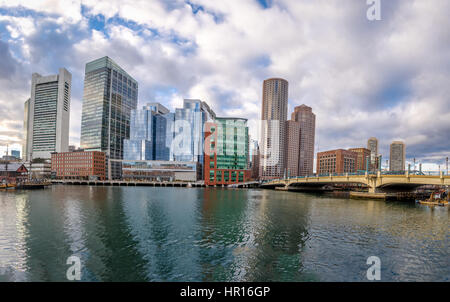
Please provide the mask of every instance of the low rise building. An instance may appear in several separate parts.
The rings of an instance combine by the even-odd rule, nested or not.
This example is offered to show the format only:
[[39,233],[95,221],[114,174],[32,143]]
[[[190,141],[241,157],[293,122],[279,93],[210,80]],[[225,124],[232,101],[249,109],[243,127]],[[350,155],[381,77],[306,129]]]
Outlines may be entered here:
[[206,185],[222,185],[245,182],[250,180],[251,172],[248,168],[248,155],[249,157],[248,146],[249,146],[247,120],[240,118],[216,118],[214,122],[207,122],[205,125],[205,150],[204,179]]
[[196,162],[168,161],[144,160],[138,160],[132,161],[124,160],[122,163],[122,176],[123,180],[152,181],[175,181],[196,182],[200,176],[200,164]]
[[28,177],[28,171],[23,163],[1,163],[0,166],[0,182],[13,183],[15,183],[23,181],[27,179]]
[[371,150],[364,148],[360,147],[362,148],[352,148],[348,150],[357,153],[357,157],[356,170],[361,171],[363,171],[370,170],[371,162]]
[[104,180],[106,175],[106,170],[105,153],[98,151],[75,151],[71,152],[51,153],[51,173],[53,178],[62,179],[87,179],[85,180],[93,179]]
[[317,172],[319,175],[328,174],[336,174],[351,173],[356,172],[357,158],[358,154],[354,152],[342,149],[333,150],[322,152],[317,153]]
[[26,168],[29,172],[31,174],[31,178],[34,179],[50,179],[51,177],[51,164],[50,160],[46,159],[35,159],[30,165],[29,161],[24,164]]

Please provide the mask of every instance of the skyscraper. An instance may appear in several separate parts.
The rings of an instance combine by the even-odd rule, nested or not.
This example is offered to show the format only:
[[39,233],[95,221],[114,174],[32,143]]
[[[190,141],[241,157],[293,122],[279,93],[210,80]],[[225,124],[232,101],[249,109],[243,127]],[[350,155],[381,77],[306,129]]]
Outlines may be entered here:
[[370,160],[371,170],[376,170],[377,168],[378,147],[378,142],[377,138],[374,137],[370,137],[367,144],[367,149],[369,149],[371,153],[370,156]]
[[183,108],[176,108],[175,113],[175,137],[173,154],[176,161],[191,161],[203,163],[204,139],[204,124],[208,121],[215,120],[215,114],[206,103],[196,99],[185,99],[183,103]]
[[314,158],[315,134],[315,125],[316,117],[311,108],[303,104],[303,105],[295,107],[294,111],[292,115],[291,119],[299,123],[300,131],[299,148],[298,173],[297,175],[302,176],[307,176],[313,174]]
[[258,142],[255,140],[254,140],[251,145],[251,168],[252,172],[251,177],[252,179],[257,180],[259,179],[259,167],[260,151]]
[[174,135],[175,113],[169,113],[162,114],[158,114],[154,116],[155,123],[154,124],[155,133],[154,142],[154,152],[155,160],[167,160],[165,161],[173,160],[173,150],[172,146]]
[[390,146],[390,171],[399,172],[401,172],[405,170],[406,157],[406,145],[401,141],[393,141]]
[[271,179],[283,177],[285,172],[285,131],[287,115],[288,97],[288,82],[280,78],[272,78],[263,81],[262,104],[262,111],[261,118],[262,122],[261,129],[260,152],[261,152],[260,165],[260,179]]
[[131,110],[136,109],[137,105],[138,91],[138,83],[125,71],[111,59],[108,57],[103,57],[86,64],[85,70],[84,91],[82,111],[81,132],[81,148],[87,151],[101,151],[106,152],[108,164],[107,167],[107,175],[108,179],[113,179],[120,178],[121,174],[121,163],[109,159],[123,159],[123,140],[129,138],[130,134],[130,118]]
[[12,156],[18,159],[20,159],[20,151],[18,150],[12,150],[11,153]]
[[26,140],[23,157],[28,161],[33,158],[38,158],[51,159],[51,152],[64,152],[68,151],[69,133],[70,107],[71,81],[72,75],[64,68],[60,68],[59,73],[55,75],[45,76],[35,73],[32,74],[31,95],[29,100],[25,102],[25,110],[24,123]]
[[174,113],[169,113],[169,110],[159,103],[149,103],[141,109],[132,110],[130,117],[130,139],[124,139],[124,159],[129,160],[170,160],[170,150],[173,134]]
[[290,120],[286,122],[285,154],[287,174],[289,176],[299,176],[299,165],[300,143],[300,133],[301,131],[300,126],[300,122]]

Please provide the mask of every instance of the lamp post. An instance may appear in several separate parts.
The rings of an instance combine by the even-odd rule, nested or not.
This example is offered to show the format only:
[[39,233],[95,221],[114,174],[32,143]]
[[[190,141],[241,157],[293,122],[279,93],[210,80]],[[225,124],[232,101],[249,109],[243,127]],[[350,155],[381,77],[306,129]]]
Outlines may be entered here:
[[446,157],[446,174],[449,175],[449,171],[448,167],[449,159],[450,158]]
[[366,174],[368,174],[369,168],[369,156],[366,156]]

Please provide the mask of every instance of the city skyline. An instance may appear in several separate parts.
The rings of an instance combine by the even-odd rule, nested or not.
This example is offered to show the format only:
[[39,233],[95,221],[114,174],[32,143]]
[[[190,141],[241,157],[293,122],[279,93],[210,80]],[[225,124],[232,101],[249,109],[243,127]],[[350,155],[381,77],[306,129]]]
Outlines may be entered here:
[[[442,61],[449,45],[437,43],[445,37],[443,28],[425,27],[428,15],[445,22],[449,4],[444,2],[426,4],[415,1],[405,4],[395,1],[383,4],[383,21],[371,23],[365,19],[366,5],[342,5],[340,10],[329,1],[318,1],[313,9],[303,1],[274,1],[269,5],[261,5],[256,1],[242,1],[238,4],[205,4],[201,1],[191,1],[192,5],[182,2],[173,2],[169,8],[158,1],[152,2],[161,17],[155,16],[149,7],[135,7],[142,13],[135,18],[126,2],[121,5],[112,5],[108,11],[94,4],[86,4],[84,9],[74,4],[69,6],[39,7],[22,1],[22,9],[13,1],[0,3],[0,55],[5,59],[0,71],[2,118],[0,143],[3,153],[8,142],[11,149],[20,149],[19,144],[23,130],[23,104],[29,97],[31,73],[52,74],[60,67],[67,68],[73,74],[70,124],[71,134],[69,143],[79,146],[84,67],[85,63],[106,55],[110,56],[140,83],[138,107],[148,102],[160,102],[170,110],[181,107],[183,98],[197,98],[208,103],[219,116],[237,116],[248,118],[251,135],[255,137],[255,122],[260,119],[261,85],[263,80],[273,76],[285,78],[290,84],[288,112],[303,103],[313,108],[317,116],[316,143],[315,152],[340,148],[365,147],[367,138],[378,137],[380,152],[386,160],[389,156],[389,146],[392,141],[401,140],[407,144],[407,162],[411,162],[413,157],[419,162],[443,163],[450,149],[445,135],[450,131],[447,81],[450,77]],[[244,18],[235,7],[254,11],[254,16]],[[403,14],[412,17],[407,27],[398,23]],[[305,30],[319,19],[324,23],[315,29]],[[55,49],[46,54],[44,46],[51,42]],[[320,18],[324,11],[340,18]],[[335,40],[333,51],[323,47]],[[227,30],[229,39],[221,39],[220,33]],[[296,27],[305,29],[303,33],[294,35]],[[243,53],[233,51],[238,43]],[[262,18],[268,24],[258,28]],[[174,14],[174,8],[179,8],[179,15]],[[239,30],[243,31],[243,38],[239,37]],[[342,40],[335,39],[335,31]]]

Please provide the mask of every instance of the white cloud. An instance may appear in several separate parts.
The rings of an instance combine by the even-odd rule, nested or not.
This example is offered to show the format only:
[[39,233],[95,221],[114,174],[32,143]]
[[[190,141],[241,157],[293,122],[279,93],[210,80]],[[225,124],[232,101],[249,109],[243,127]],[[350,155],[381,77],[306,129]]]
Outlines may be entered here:
[[[449,134],[450,128],[449,116],[450,42],[448,13],[450,6],[449,1],[382,1],[382,21],[370,22],[366,20],[366,2],[317,0],[287,0],[273,1],[270,8],[264,9],[254,0],[239,0],[216,1],[196,0],[190,2],[203,7],[194,14],[192,7],[183,1],[102,1],[84,0],[83,4],[88,12],[86,18],[81,16],[80,1],[56,2],[20,1],[21,6],[51,15],[61,34],[67,35],[73,43],[64,47],[71,59],[58,57],[50,58],[69,65],[81,88],[84,64],[93,59],[106,55],[113,58],[139,81],[141,103],[160,99],[169,108],[179,107],[183,97],[198,98],[207,101],[219,115],[230,115],[256,119],[260,114],[262,79],[274,76],[283,77],[289,81],[290,110],[303,103],[312,106],[317,116],[317,140],[321,150],[344,147],[364,146],[369,136],[378,136],[382,145],[381,149],[386,157],[389,143],[395,139],[406,140],[408,155],[426,158],[430,154],[437,157],[450,152]],[[39,28],[39,17],[28,17],[22,25],[15,16],[0,16],[0,22],[7,22],[10,35],[20,45],[25,58],[31,58],[35,47],[29,40]],[[87,29],[87,19],[99,14],[104,15],[107,20],[104,30]],[[79,37],[73,37],[73,24],[79,24],[78,29],[86,33]],[[74,108],[81,108],[81,90],[73,100]],[[1,1],[1,6],[16,7],[19,1]],[[73,125],[71,135],[75,139],[80,128]],[[256,136],[256,127],[251,128],[252,137]],[[72,124],[80,122],[72,118]]]

